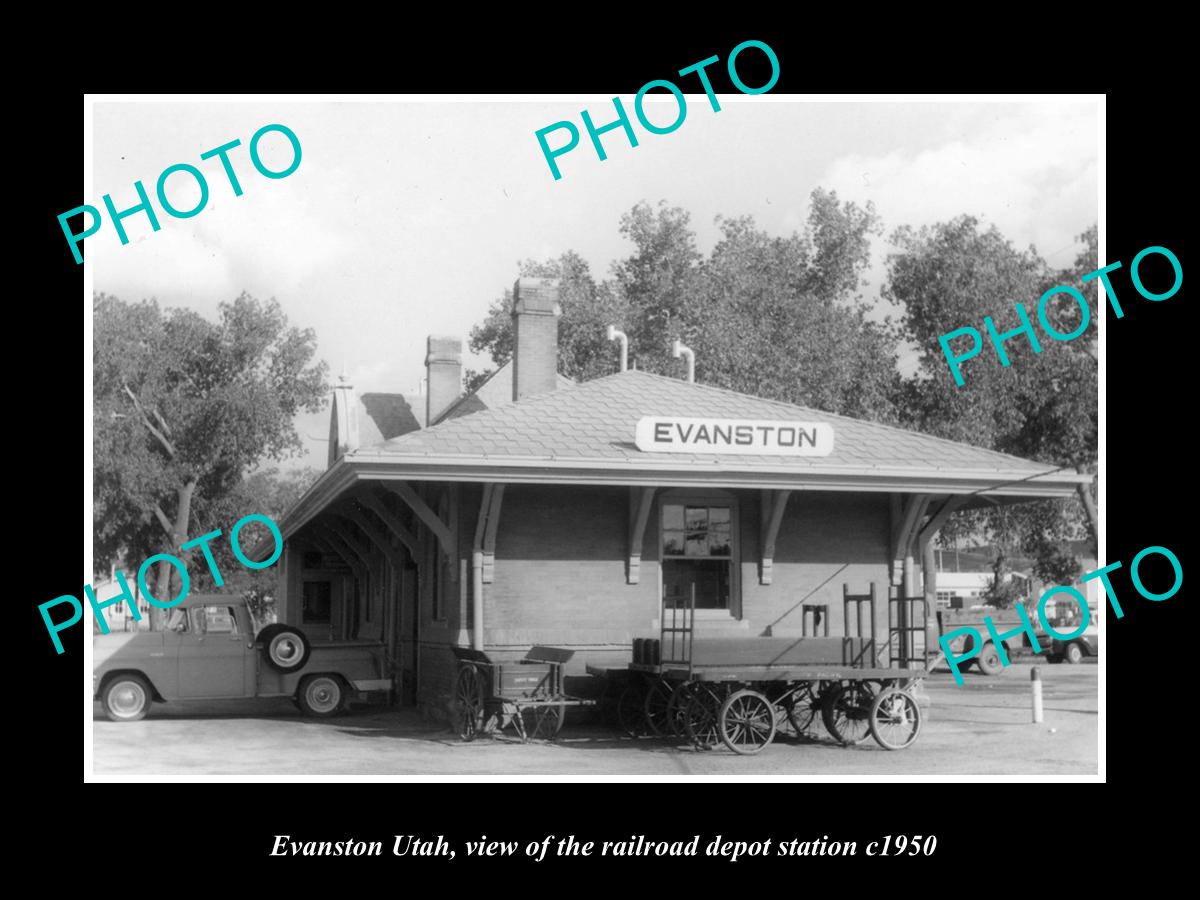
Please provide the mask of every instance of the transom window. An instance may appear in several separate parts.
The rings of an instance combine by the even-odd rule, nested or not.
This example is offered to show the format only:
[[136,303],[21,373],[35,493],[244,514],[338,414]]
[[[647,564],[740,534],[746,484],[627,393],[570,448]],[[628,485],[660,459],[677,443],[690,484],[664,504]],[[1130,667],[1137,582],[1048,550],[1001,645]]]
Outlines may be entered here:
[[710,557],[729,558],[731,554],[731,509],[727,506],[665,504],[663,508],[663,557]]

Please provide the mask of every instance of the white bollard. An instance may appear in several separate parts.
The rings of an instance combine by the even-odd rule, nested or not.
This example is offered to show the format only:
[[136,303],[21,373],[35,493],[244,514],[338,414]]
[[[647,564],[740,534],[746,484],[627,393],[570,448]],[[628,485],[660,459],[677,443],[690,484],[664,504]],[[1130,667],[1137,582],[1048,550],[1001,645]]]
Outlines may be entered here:
[[1031,671],[1032,693],[1032,719],[1033,723],[1043,723],[1042,685],[1038,667],[1034,666]]

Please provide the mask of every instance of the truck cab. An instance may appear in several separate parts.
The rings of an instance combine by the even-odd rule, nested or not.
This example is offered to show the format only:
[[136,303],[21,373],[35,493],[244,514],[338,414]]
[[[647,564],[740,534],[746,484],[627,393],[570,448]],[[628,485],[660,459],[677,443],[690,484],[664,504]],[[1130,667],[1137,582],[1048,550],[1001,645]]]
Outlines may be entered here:
[[390,697],[393,683],[382,644],[366,641],[314,646],[299,629],[276,623],[256,631],[245,598],[234,595],[190,595],[167,613],[161,630],[94,635],[93,692],[112,721],[137,721],[145,716],[152,702],[270,697],[291,697],[306,715],[325,717],[342,713],[352,700],[371,700]]

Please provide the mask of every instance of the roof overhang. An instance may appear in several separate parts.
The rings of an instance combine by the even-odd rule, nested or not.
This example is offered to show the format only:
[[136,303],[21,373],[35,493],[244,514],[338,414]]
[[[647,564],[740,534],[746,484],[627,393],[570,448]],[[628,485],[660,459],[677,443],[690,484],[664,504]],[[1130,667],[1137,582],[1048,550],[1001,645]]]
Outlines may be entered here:
[[671,460],[553,459],[533,457],[454,457],[371,455],[360,452],[340,458],[289,511],[281,525],[285,537],[293,534],[357,482],[381,480],[579,485],[735,488],[974,495],[981,499],[966,507],[1002,502],[1072,497],[1080,484],[1091,483],[1093,476],[1049,469],[1042,472],[937,468],[841,466],[810,466],[802,470],[763,465],[747,466],[721,460],[680,462]]

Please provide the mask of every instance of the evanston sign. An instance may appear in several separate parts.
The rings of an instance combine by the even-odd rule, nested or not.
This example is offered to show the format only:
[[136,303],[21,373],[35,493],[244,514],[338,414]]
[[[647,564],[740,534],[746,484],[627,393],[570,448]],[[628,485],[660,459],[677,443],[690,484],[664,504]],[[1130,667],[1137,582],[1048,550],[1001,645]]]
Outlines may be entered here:
[[832,426],[826,423],[786,421],[663,417],[642,417],[637,423],[635,441],[638,449],[647,452],[671,452],[811,456],[827,456],[833,451],[834,435]]

